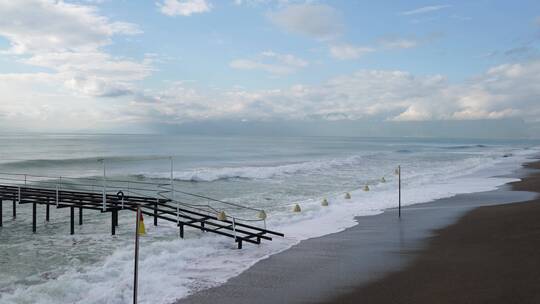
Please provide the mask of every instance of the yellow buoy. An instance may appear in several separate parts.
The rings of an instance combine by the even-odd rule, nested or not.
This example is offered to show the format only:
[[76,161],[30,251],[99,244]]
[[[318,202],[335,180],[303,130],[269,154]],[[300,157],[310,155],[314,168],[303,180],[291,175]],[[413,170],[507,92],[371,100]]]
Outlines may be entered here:
[[219,212],[217,215],[217,219],[221,221],[225,221],[227,220],[227,216],[225,212],[223,211]]
[[259,219],[263,220],[267,218],[267,215],[265,211],[264,210],[260,210],[262,211],[259,211],[258,216]]
[[368,191],[370,191],[370,189],[368,185],[365,185],[364,189],[363,190],[367,192]]
[[293,212],[301,212],[301,209],[299,204],[295,204],[294,209],[293,207]]
[[347,199],[351,199],[351,197],[350,193],[346,192],[348,193],[346,193],[344,198]]
[[325,198],[324,198],[321,203],[322,206],[328,206],[329,204],[327,199]]
[[385,183],[386,181],[385,177],[382,177],[381,179],[381,183]]

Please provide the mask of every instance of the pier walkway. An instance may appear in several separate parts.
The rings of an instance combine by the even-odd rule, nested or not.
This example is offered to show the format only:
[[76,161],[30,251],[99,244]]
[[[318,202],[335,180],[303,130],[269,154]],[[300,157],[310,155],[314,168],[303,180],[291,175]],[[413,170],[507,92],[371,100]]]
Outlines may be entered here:
[[[118,213],[122,211],[136,211],[137,207],[141,208],[142,214],[152,217],[154,225],[158,225],[158,221],[162,220],[175,223],[179,229],[179,237],[184,238],[184,228],[189,227],[231,238],[237,245],[240,250],[244,242],[255,244],[260,244],[262,240],[271,241],[273,236],[284,237],[282,233],[266,229],[266,215],[265,211],[174,189],[172,182],[159,184],[137,181],[103,180],[87,178],[68,179],[64,178],[54,178],[23,174],[0,173],[0,228],[2,224],[4,203],[12,203],[12,217],[17,217],[17,204],[32,204],[32,230],[36,233],[36,210],[38,205],[45,206],[45,220],[49,222],[50,208],[70,208],[70,232],[74,235],[75,217],[75,210],[78,211],[79,225],[83,224],[83,209],[111,214],[111,234],[115,235],[115,230],[118,225]],[[183,201],[177,197],[189,197],[198,199],[197,203]]]

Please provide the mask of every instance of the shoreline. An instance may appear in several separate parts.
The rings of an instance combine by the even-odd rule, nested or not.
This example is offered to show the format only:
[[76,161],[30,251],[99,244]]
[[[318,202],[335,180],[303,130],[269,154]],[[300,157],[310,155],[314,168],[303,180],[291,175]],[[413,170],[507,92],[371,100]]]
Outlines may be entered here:
[[[358,224],[341,232],[306,240],[282,252],[260,261],[250,268],[222,285],[198,292],[174,303],[209,303],[217,301],[221,303],[285,303],[328,302],[353,292],[358,287],[380,279],[391,273],[404,269],[426,245],[426,241],[433,235],[433,231],[452,225],[463,215],[479,206],[519,202],[533,199],[536,194],[511,190],[505,185],[494,191],[460,194],[453,197],[405,207],[401,211],[405,213],[401,220],[397,220],[397,209],[388,209],[379,215],[356,218]],[[512,172],[512,177],[523,177],[529,174],[528,170],[522,168]]]
[[[421,303],[540,303],[540,292],[537,287],[537,283],[540,279],[540,263],[538,259],[540,252],[540,196],[531,200],[514,204],[478,207],[469,212],[457,222],[443,229],[438,230],[429,240],[426,248],[420,251],[414,261],[402,270],[385,275],[382,279],[375,280],[365,285],[359,285],[351,292],[320,303]],[[536,160],[523,166],[533,171],[520,181],[509,183],[513,191],[528,191],[540,193],[540,161]]]

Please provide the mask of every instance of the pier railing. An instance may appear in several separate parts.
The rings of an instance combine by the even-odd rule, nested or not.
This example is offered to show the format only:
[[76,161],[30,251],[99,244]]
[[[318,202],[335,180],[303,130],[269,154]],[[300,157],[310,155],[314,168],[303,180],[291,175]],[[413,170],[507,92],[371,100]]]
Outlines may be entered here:
[[183,191],[174,185],[174,180],[166,182],[155,182],[132,180],[124,180],[112,178],[80,177],[54,176],[30,174],[0,172],[0,184],[18,187],[37,187],[43,189],[54,190],[57,194],[61,191],[80,191],[101,194],[103,212],[107,207],[107,199],[109,195],[126,196],[133,196],[167,200],[170,206],[176,206],[179,214],[181,209],[189,209],[209,215],[219,215],[223,218],[236,222],[242,221],[249,222],[261,222],[266,228],[266,214],[264,210],[222,200],[195,193]]

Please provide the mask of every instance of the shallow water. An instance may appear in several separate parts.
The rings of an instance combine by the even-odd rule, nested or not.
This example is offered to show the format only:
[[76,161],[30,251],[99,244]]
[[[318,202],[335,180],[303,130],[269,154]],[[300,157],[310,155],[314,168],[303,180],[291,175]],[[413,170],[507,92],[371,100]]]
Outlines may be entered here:
[[[64,183],[70,178],[94,177],[99,182],[103,173],[101,158],[106,158],[106,178],[169,183],[172,155],[174,188],[265,209],[269,215],[268,228],[286,232],[288,237],[258,246],[247,246],[241,251],[233,250],[234,244],[229,240],[187,229],[185,240],[179,240],[175,226],[161,223],[157,228],[147,224],[148,234],[141,242],[141,303],[166,303],[196,290],[219,284],[265,256],[281,251],[303,239],[341,230],[354,224],[354,216],[376,214],[385,208],[395,206],[397,182],[393,172],[398,164],[402,166],[404,205],[412,204],[461,193],[489,190],[511,179],[489,177],[518,166],[527,156],[538,151],[538,142],[518,141],[497,141],[341,138],[335,137],[300,137],[280,138],[130,135],[9,134],[0,136],[0,172],[63,176]],[[13,221],[10,216],[11,203],[4,202],[4,227],[0,229],[0,303],[126,303],[131,297],[133,215],[129,213],[120,213],[120,226],[115,237],[110,236],[109,215],[86,211],[84,225],[76,227],[76,235],[69,236],[69,209],[52,209],[50,224],[44,222],[44,206],[38,210],[38,234],[31,234],[31,206],[19,206],[17,219]],[[292,203],[300,203],[304,211],[300,214],[290,213]],[[319,202],[324,196],[330,200],[330,207],[322,208]],[[342,194],[347,191],[352,192],[353,200],[344,200]],[[369,184],[370,192],[360,190]]]

